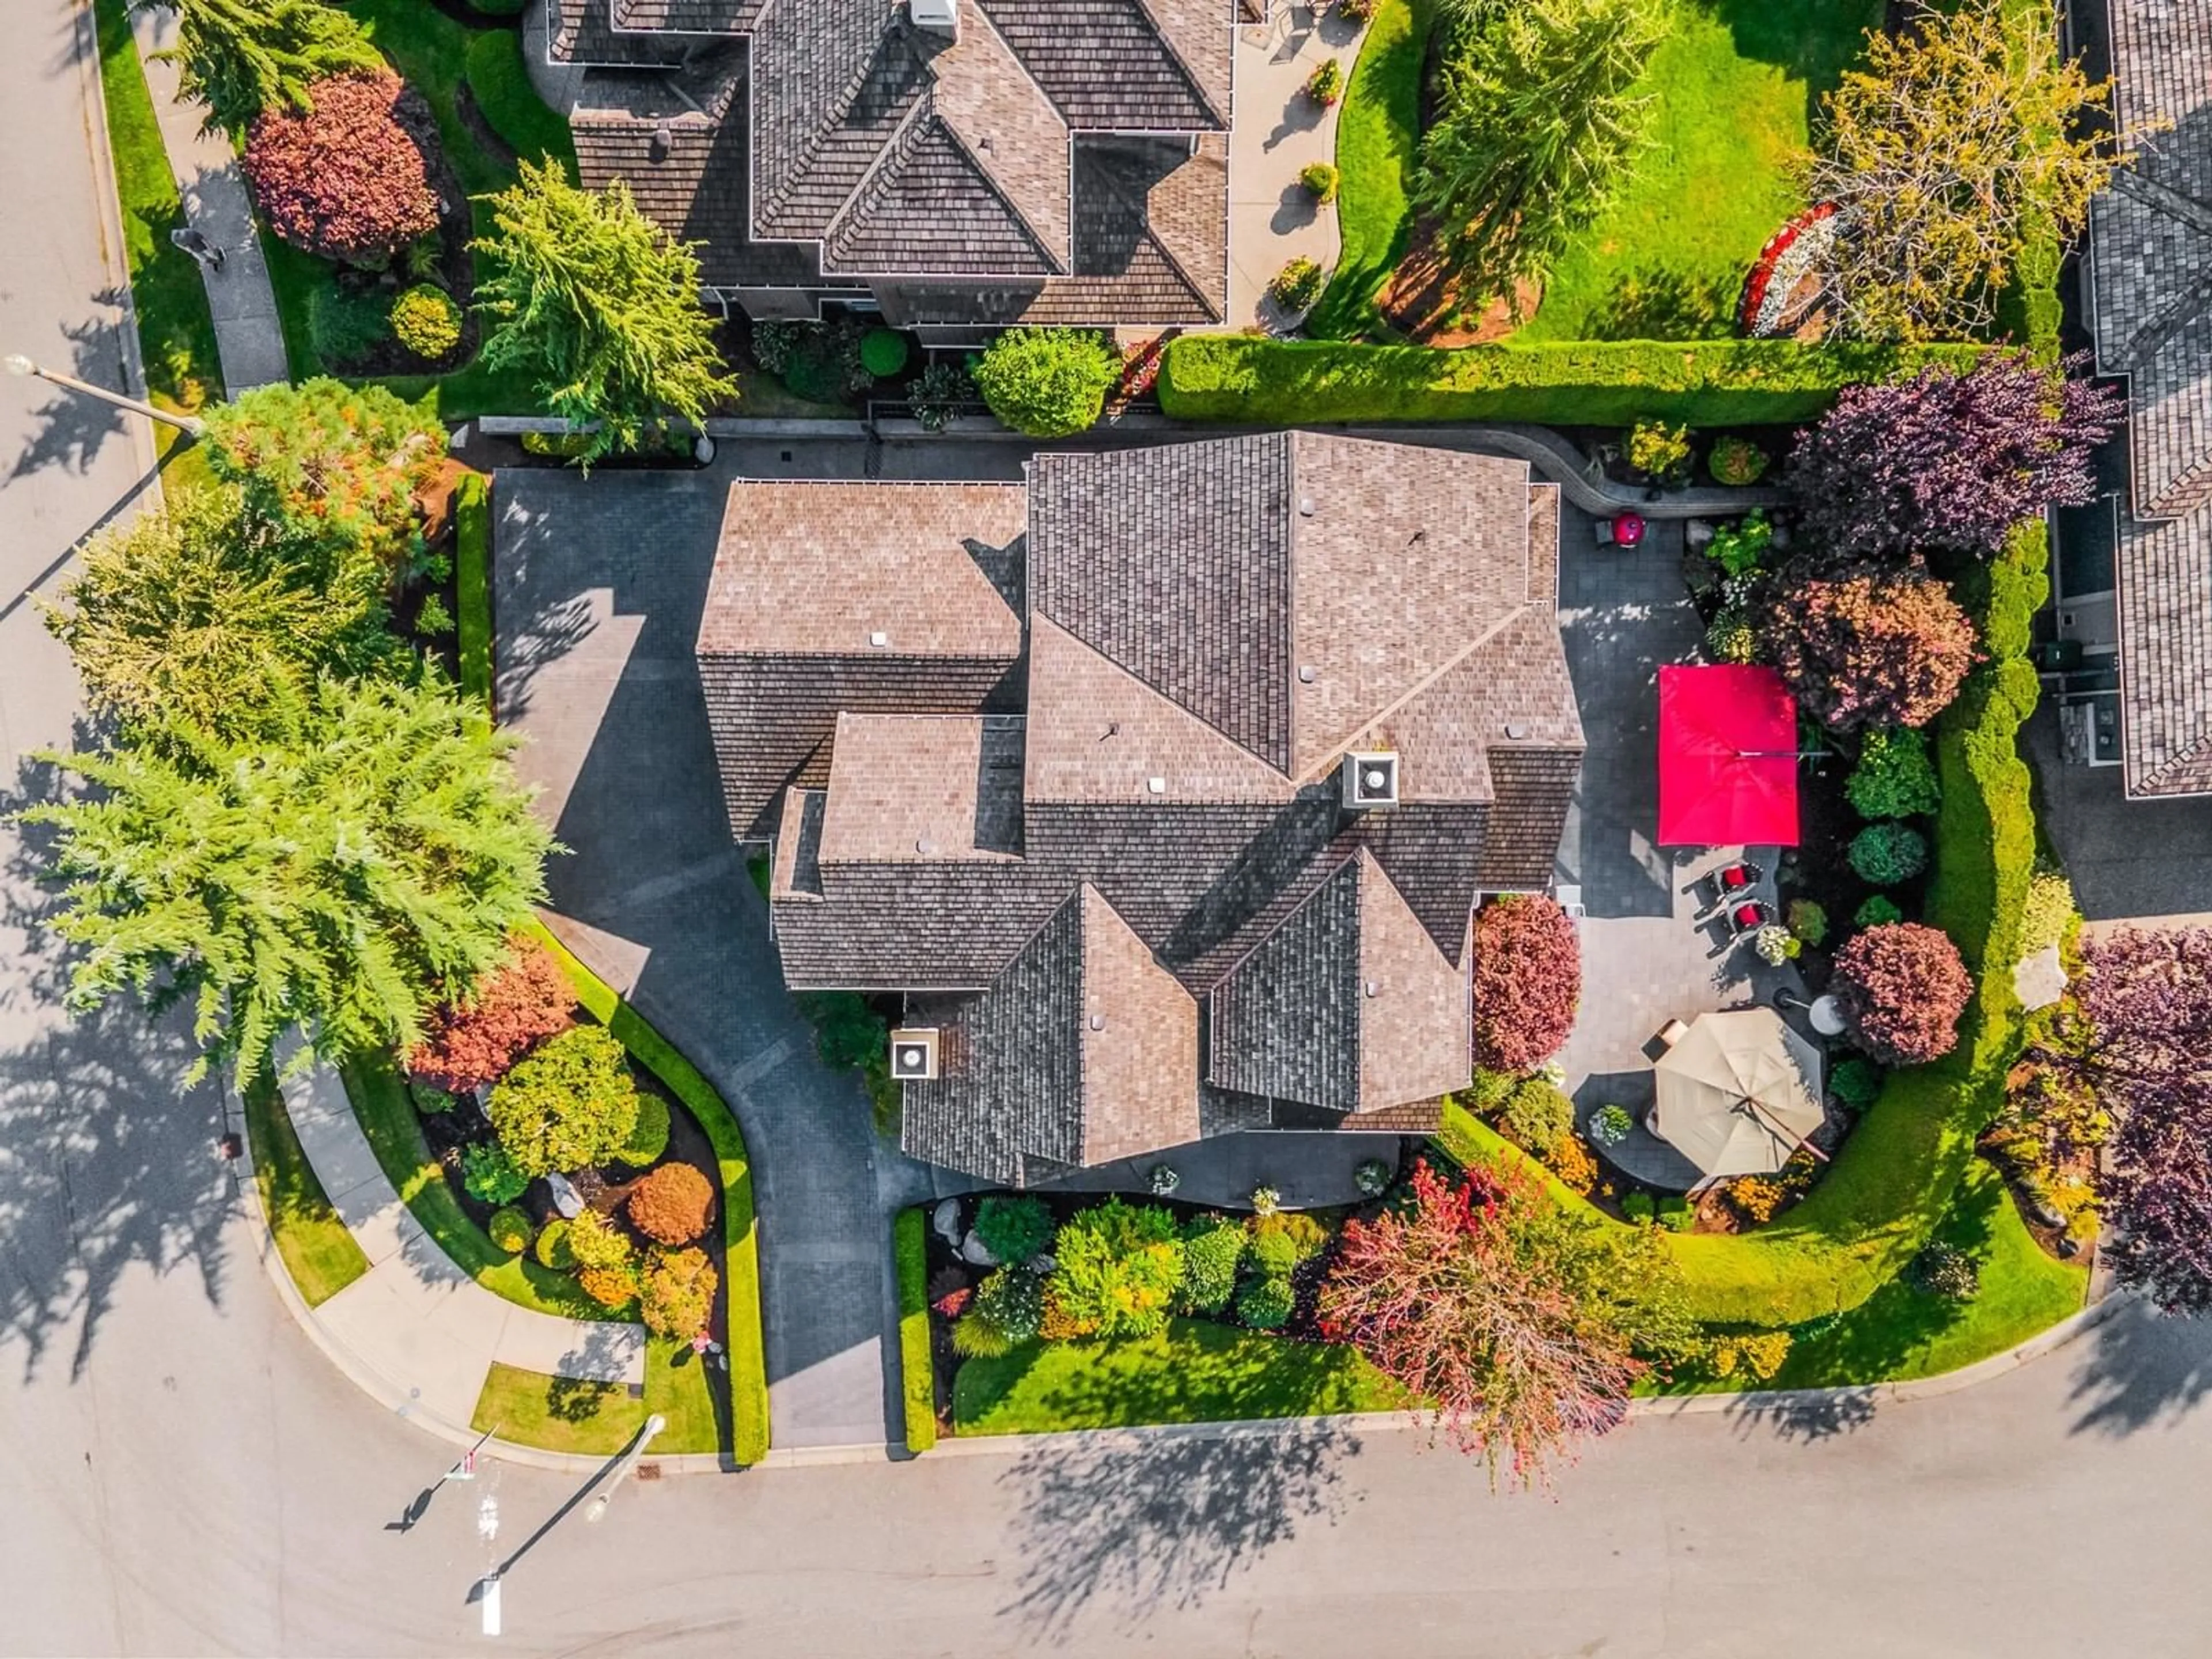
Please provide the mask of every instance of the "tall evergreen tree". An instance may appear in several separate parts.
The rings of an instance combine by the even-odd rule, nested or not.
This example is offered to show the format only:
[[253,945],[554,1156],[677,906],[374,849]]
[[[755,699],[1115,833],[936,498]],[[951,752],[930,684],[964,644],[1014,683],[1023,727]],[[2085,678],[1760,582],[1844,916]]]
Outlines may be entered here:
[[1416,206],[1437,218],[1440,245],[1469,300],[1514,295],[1518,283],[1542,280],[1571,238],[1603,211],[1642,138],[1650,100],[1630,94],[1665,31],[1650,0],[1528,0],[1460,27],[1444,60],[1438,116],[1424,142],[1415,192]]
[[637,447],[672,419],[697,424],[713,403],[736,392],[714,343],[712,320],[699,304],[700,275],[692,245],[678,241],[640,213],[620,180],[599,193],[573,186],[557,166],[525,161],[519,183],[489,198],[496,234],[474,244],[490,268],[477,287],[478,304],[494,321],[482,355],[491,368],[522,367],[533,373],[549,407],[589,433],[580,461]]
[[204,100],[209,109],[203,128],[210,132],[242,129],[265,109],[285,106],[303,111],[310,106],[309,84],[328,76],[382,70],[383,58],[352,17],[319,0],[130,0],[133,13],[166,8],[178,14],[178,41],[167,55],[179,64],[182,93]]
[[94,706],[133,721],[166,713],[216,732],[241,736],[254,729],[271,696],[307,689],[325,671],[343,676],[404,672],[414,659],[385,628],[384,582],[374,570],[331,563],[248,507],[237,487],[220,485],[173,494],[163,507],[97,534],[84,549],[82,572],[64,592],[64,606],[47,613],[49,629],[67,645]]
[[279,1036],[295,1027],[327,1058],[415,1043],[427,1010],[465,994],[507,954],[507,937],[544,896],[543,862],[551,841],[506,763],[514,740],[489,731],[474,709],[441,687],[325,680],[311,694],[282,698],[254,738],[227,738],[163,710],[133,728],[128,744],[97,754],[41,756],[94,786],[93,796],[33,808],[23,817],[57,830],[52,872],[68,884],[54,930],[81,950],[72,970],[71,1006],[87,1009],[128,990],[158,1006],[189,1000],[204,1052],[194,1074],[225,1061],[242,1082],[264,1066]]

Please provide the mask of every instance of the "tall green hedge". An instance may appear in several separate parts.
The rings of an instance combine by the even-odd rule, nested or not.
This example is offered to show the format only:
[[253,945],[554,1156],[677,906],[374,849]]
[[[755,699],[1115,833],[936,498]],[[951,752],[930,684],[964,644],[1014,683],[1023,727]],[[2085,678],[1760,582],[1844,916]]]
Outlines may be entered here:
[[906,1443],[909,1452],[917,1455],[934,1448],[939,1431],[927,1290],[927,1241],[925,1212],[918,1206],[900,1211],[894,1222],[893,1238],[900,1315],[900,1352]]
[[1332,342],[1279,342],[1255,336],[1196,335],[1176,338],[1166,349],[1158,388],[1164,411],[1176,418],[1273,425],[1363,422],[1504,421],[1559,425],[1626,425],[1640,419],[1667,419],[1707,426],[1798,422],[1820,415],[1843,386],[1908,374],[1931,362],[1965,367],[1983,349],[1970,344],[1905,347],[1772,340],[1570,343],[1437,349]]
[[455,486],[452,502],[455,522],[455,567],[459,678],[464,693],[489,709],[492,695],[492,652],[489,567],[490,530],[489,480],[484,474],[472,471],[465,473]]

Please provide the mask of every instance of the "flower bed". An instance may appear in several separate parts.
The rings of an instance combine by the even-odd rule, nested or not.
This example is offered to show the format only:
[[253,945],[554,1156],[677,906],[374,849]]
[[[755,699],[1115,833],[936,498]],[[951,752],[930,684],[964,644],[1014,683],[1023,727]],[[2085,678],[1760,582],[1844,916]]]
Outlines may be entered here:
[[1747,276],[1737,311],[1738,325],[1746,335],[1767,338],[1793,332],[1818,296],[1818,272],[1837,235],[1833,203],[1820,203],[1790,219],[1764,246]]

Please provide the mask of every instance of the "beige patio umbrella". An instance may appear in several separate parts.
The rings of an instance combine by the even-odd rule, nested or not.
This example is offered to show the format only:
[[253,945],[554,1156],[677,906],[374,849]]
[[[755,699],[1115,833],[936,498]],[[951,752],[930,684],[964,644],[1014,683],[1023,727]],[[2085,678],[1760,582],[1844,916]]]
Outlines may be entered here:
[[1655,1066],[1656,1099],[1650,1127],[1711,1178],[1777,1171],[1822,1121],[1820,1057],[1812,1044],[1789,1027],[1771,1008],[1703,1013]]

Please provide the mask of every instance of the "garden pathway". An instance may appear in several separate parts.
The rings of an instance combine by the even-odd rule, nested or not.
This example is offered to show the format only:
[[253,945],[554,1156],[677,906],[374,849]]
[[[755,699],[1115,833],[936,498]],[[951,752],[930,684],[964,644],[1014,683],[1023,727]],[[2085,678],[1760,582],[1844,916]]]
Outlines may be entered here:
[[140,13],[134,21],[135,35],[164,144],[178,185],[187,222],[224,253],[221,269],[201,268],[214,321],[224,388],[228,397],[290,378],[282,324],[238,158],[226,136],[200,131],[205,106],[179,98],[178,66],[152,55],[174,43],[176,15],[167,9]]
[[1334,163],[1336,128],[1342,102],[1324,108],[1305,95],[1304,87],[1316,68],[1333,56],[1340,60],[1348,82],[1365,26],[1329,11],[1273,0],[1268,22],[1238,26],[1235,50],[1237,119],[1230,137],[1231,204],[1229,325],[1279,330],[1288,321],[1266,295],[1268,284],[1292,257],[1310,258],[1326,270],[1334,266],[1340,246],[1335,208],[1316,205],[1297,179],[1301,169],[1313,162]]
[[476,1284],[419,1224],[383,1173],[334,1070],[319,1064],[284,1087],[287,1109],[299,1140],[333,1206],[370,1262],[370,1271],[306,1314],[323,1338],[339,1347],[360,1382],[360,1369],[381,1385],[371,1390],[454,1429],[467,1431],[492,1363],[546,1375],[643,1385],[647,1335],[641,1325],[620,1322],[568,1320],[521,1307]]

